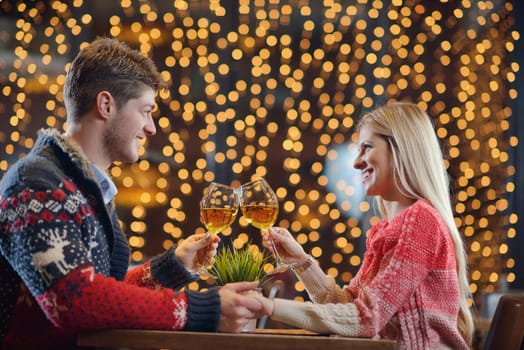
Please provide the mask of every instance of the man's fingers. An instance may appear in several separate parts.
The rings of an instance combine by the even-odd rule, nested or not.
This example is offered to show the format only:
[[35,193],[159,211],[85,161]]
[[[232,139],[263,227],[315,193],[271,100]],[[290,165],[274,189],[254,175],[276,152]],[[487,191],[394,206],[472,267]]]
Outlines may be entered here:
[[244,305],[248,310],[250,314],[249,317],[251,317],[251,318],[255,316],[256,312],[260,311],[263,307],[263,305],[261,301],[253,297],[246,297],[246,300],[244,301]]
[[246,307],[237,307],[234,313],[234,318],[237,319],[249,319],[256,318],[256,315],[259,313]]
[[207,233],[205,234],[200,234],[196,235],[195,233],[194,238],[191,246],[193,251],[194,250],[199,250],[209,245],[209,243],[211,239],[211,234]]
[[223,286],[234,292],[242,294],[243,293],[247,291],[252,290],[257,288],[259,284],[259,281],[254,281],[250,282],[240,282],[230,283],[225,286]]
[[[193,234],[186,238],[185,241],[190,242],[197,242],[203,240],[201,239],[205,239],[208,234],[209,233],[200,233],[198,234]],[[181,240],[182,242],[185,240]]]
[[246,291],[252,290],[258,286],[258,281],[253,282],[246,282],[230,283],[219,289],[219,293],[221,301],[221,319],[219,328],[224,331],[239,332],[246,325],[249,320],[254,319],[260,314],[264,312],[262,302],[250,295],[251,293]]

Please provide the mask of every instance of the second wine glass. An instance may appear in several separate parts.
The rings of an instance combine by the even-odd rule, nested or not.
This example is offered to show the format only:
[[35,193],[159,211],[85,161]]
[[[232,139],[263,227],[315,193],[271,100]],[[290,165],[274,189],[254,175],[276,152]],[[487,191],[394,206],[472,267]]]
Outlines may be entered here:
[[[234,221],[238,213],[239,203],[236,191],[233,187],[215,182],[212,182],[204,192],[204,194],[200,203],[200,220],[205,226],[208,232],[212,235],[216,235],[220,233],[230,226]],[[215,277],[208,269],[209,261],[205,260],[200,270],[200,274],[210,277]]]
[[276,265],[274,269],[271,273],[277,273],[285,271],[289,267],[280,256],[273,240],[268,231],[273,225],[277,218],[279,209],[277,196],[264,178],[259,178],[255,180],[244,184],[239,189],[239,195],[240,207],[243,215],[249,223],[263,232],[268,234],[270,243],[276,259]]

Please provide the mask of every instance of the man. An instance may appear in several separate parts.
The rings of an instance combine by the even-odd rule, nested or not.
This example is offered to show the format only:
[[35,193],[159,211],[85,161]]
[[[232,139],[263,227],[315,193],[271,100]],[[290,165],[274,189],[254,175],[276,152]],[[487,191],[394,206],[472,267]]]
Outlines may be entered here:
[[123,328],[238,332],[262,306],[256,299],[242,294],[256,287],[256,283],[239,283],[203,292],[178,290],[196,277],[189,271],[197,266],[197,257],[207,250],[214,254],[217,243],[206,235],[193,235],[175,248],[128,272],[129,250],[125,236],[119,226],[113,203],[116,187],[105,172],[114,161],[136,162],[141,141],[157,132],[151,115],[155,105],[155,94],[161,82],[160,75],[152,61],[120,42],[106,38],[98,38],[79,53],[70,66],[64,88],[64,99],[67,110],[67,131],[63,134],[53,129],[42,130],[31,152],[9,169],[0,183],[0,338],[1,349],[46,348],[73,348],[76,334],[80,330],[107,328]]

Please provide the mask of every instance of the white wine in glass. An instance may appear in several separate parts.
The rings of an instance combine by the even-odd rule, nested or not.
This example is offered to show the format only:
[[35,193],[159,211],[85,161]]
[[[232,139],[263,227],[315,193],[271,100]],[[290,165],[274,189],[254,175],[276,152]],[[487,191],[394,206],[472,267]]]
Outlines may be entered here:
[[230,226],[234,221],[237,215],[238,209],[227,208],[223,208],[205,207],[201,205],[200,212],[201,217],[201,221],[205,226],[208,232],[214,235],[216,235],[220,233]]
[[262,231],[266,231],[272,227],[277,218],[279,209],[278,206],[261,204],[249,204],[241,207],[243,216],[246,218],[247,222]]
[[[204,194],[200,203],[200,219],[209,233],[215,236],[229,227],[234,221],[238,213],[239,203],[236,191],[233,187],[218,183],[212,182],[204,192]],[[209,262],[205,260],[200,270],[200,274],[210,277],[216,277],[208,270],[207,266]]]
[[[263,232],[267,232],[273,225],[276,221],[279,209],[277,196],[264,178],[259,179],[243,184],[239,189],[239,198],[241,211],[247,222]],[[270,273],[277,273],[285,271],[289,267],[280,256],[272,239],[269,233],[269,241],[272,246],[276,260],[276,264],[275,269]]]

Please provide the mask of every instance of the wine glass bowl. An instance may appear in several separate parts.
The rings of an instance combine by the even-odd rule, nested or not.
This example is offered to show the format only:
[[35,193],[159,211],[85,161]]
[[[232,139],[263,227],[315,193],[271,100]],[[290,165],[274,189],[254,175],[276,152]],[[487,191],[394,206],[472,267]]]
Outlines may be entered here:
[[[267,232],[273,225],[276,221],[279,210],[278,199],[275,193],[265,179],[259,178],[255,180],[244,184],[240,186],[238,195],[242,214],[245,218],[247,222],[263,232]],[[272,273],[277,273],[286,270],[289,266],[282,260],[270,235],[269,236],[269,242],[272,246],[276,261],[276,265]]]
[[215,235],[223,231],[231,225],[234,221],[238,212],[238,200],[236,194],[235,189],[229,186],[213,182],[206,190],[200,204],[200,219],[206,228],[208,232]]
[[[239,207],[238,197],[235,189],[230,186],[214,182],[212,182],[204,191],[203,197],[200,202],[200,220],[210,234],[215,235],[215,236],[227,229],[234,221],[238,213]],[[200,269],[200,274],[210,277],[216,277],[207,269],[208,261],[204,261]]]

